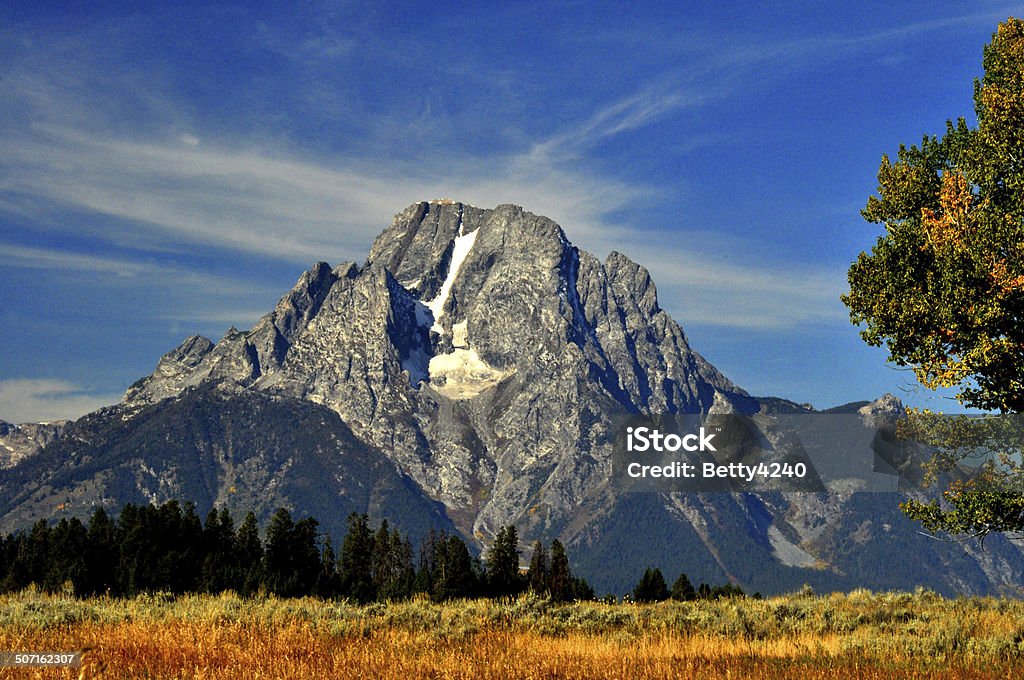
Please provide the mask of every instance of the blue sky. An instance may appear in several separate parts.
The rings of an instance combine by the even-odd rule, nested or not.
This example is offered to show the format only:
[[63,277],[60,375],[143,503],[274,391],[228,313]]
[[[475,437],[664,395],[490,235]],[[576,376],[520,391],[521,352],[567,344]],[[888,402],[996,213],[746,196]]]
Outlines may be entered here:
[[912,404],[951,411],[956,403],[912,388],[912,376],[886,365],[884,351],[864,346],[839,300],[849,264],[880,232],[860,218],[883,153],[944,130],[945,119],[973,115],[972,81],[981,74],[981,52],[1000,20],[1021,11],[1015,2],[592,3],[376,3],[186,4],[164,9],[136,2],[70,9],[65,3],[6,3],[0,7],[0,315],[0,418],[14,422],[75,416],[114,400],[190,333],[219,339],[230,325],[248,329],[316,260],[362,262],[375,235],[411,202],[447,196],[486,208],[509,201],[559,221],[573,242],[601,257],[618,249],[651,269],[664,307],[680,322],[695,348],[753,395],[776,395],[824,407],[892,392]]

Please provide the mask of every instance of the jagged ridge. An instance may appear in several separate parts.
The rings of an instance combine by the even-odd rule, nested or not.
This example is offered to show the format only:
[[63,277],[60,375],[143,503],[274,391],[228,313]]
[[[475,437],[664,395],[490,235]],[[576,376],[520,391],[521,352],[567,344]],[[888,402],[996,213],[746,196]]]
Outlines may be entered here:
[[[729,578],[766,593],[810,582],[818,588],[913,584],[906,564],[944,564],[960,557],[918,535],[889,498],[863,498],[843,488],[819,494],[614,494],[609,483],[614,418],[625,413],[751,413],[760,409],[809,410],[783,400],[755,401],[691,349],[683,330],[660,306],[650,272],[621,253],[612,253],[603,261],[573,246],[556,223],[508,204],[487,210],[452,202],[423,203],[409,206],[376,238],[365,264],[314,264],[272,310],[248,331],[231,330],[217,343],[194,336],[161,358],[153,374],[132,385],[114,416],[130,426],[145,417],[155,429],[171,427],[159,414],[196,399],[197,392],[214,386],[231,400],[280,400],[330,409],[366,448],[366,456],[384,456],[425,496],[444,505],[441,518],[484,547],[500,526],[515,523],[525,540],[559,538],[575,549],[580,568],[601,589],[618,589],[647,564],[686,568],[707,581]],[[940,568],[915,572],[939,590],[987,591],[1021,576],[1020,550],[1000,544],[989,557],[975,557],[977,568],[952,579]],[[921,559],[884,571],[864,560],[885,558],[887,541],[896,540]],[[52,498],[8,485],[7,492],[31,495],[38,511]],[[59,455],[73,459],[82,449],[65,437]],[[344,458],[346,449],[320,441],[319,449]],[[106,446],[116,446],[119,437],[106,425]],[[852,551],[844,540],[851,535],[861,542]],[[882,403],[872,413],[885,413],[893,405]],[[18,508],[10,507],[4,519],[18,516]]]

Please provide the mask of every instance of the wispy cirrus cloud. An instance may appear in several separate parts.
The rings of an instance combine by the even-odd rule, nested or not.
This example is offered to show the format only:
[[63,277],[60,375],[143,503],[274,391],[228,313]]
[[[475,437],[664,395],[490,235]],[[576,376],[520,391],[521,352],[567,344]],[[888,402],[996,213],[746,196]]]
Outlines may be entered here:
[[[78,290],[119,301],[130,308],[134,323],[170,322],[171,327],[195,334],[202,327],[215,334],[229,327],[247,328],[269,310],[273,302],[285,292],[284,287],[258,277],[226,275],[191,267],[144,259],[19,245],[0,242],[0,269],[35,270],[36,281],[51,280],[64,287],[72,285]],[[97,323],[107,323],[101,310],[97,319],[73,320],[66,318],[60,319],[60,326],[69,333],[76,333],[75,324],[85,323],[91,333]],[[266,306],[256,308],[257,301]]]
[[[746,264],[757,259],[751,254],[727,262],[721,254],[735,250],[735,243],[710,242],[705,238],[705,247],[700,249],[674,248],[653,248],[633,245],[623,249],[628,255],[648,268],[658,287],[661,304],[689,324],[761,331],[774,331],[818,325],[847,318],[848,314],[838,298],[846,290],[845,271],[825,266],[764,261],[759,264]],[[685,241],[685,234],[674,238]]]
[[181,287],[207,291],[215,290],[223,294],[248,294],[269,292],[273,289],[232,277],[206,272],[192,268],[144,259],[85,253],[50,248],[30,247],[0,242],[0,252],[4,253],[1,266],[11,268],[36,269],[51,272],[74,271],[100,276],[116,284],[121,280],[132,286],[139,286],[137,279],[144,279],[143,285],[164,286],[172,283]]
[[102,274],[110,274],[120,277],[134,277],[144,273],[150,273],[155,268],[151,265],[141,261],[98,255],[85,254],[45,248],[23,246],[7,243],[0,243],[0,251],[4,254],[3,266],[17,268],[50,270],[56,268]]
[[600,212],[617,207],[640,193],[625,183],[589,176],[526,157],[462,158],[450,169],[438,168],[425,176],[405,174],[385,162],[350,161],[342,167],[283,157],[271,152],[209,147],[178,142],[144,143],[104,138],[61,129],[45,130],[45,141],[10,141],[4,149],[9,167],[18,169],[0,180],[0,192],[32,197],[137,223],[135,238],[147,233],[153,246],[170,241],[222,247],[305,262],[326,256],[361,259],[372,239],[393,213],[414,201],[451,195],[481,205],[518,201],[536,210],[567,215],[583,223],[599,221]]
[[[485,207],[510,201],[560,221],[574,241],[600,255],[635,241],[637,227],[608,219],[609,213],[656,193],[655,189],[585,173],[572,167],[571,157],[587,145],[638,126],[683,104],[676,96],[647,93],[621,101],[599,112],[572,134],[558,135],[519,155],[485,159],[468,157],[444,173],[426,177],[403,175],[398,168],[363,168],[357,161],[341,168],[249,150],[211,147],[173,138],[163,143],[111,140],[60,129],[46,129],[51,145],[13,144],[8,150],[13,163],[22,164],[16,178],[0,180],[0,190],[28,195],[136,223],[155,249],[162,244],[188,242],[306,262],[317,259],[361,261],[373,236],[385,225],[390,214],[416,200],[447,196]],[[834,307],[833,286],[808,285],[809,280],[828,278],[823,272],[782,274],[762,265],[708,267],[703,249],[715,250],[715,245],[677,237],[670,246],[635,256],[653,271],[671,310],[688,321],[744,328],[785,328],[823,315]],[[126,277],[157,273],[186,282],[201,275],[188,270],[129,259],[11,246],[9,266],[62,266]],[[209,318],[240,318],[226,310],[207,313]],[[217,281],[220,294],[231,288],[229,281]]]
[[122,395],[117,393],[98,393],[87,387],[63,380],[30,378],[0,380],[0,419],[13,423],[40,422],[70,419],[75,419],[98,408],[118,402]]
[[696,108],[708,102],[713,97],[708,93],[687,90],[685,86],[672,79],[643,87],[638,91],[602,107],[583,120],[535,144],[527,155],[532,159],[541,159],[574,157],[605,139],[644,127],[684,108]]
[[[139,27],[115,22],[84,35],[34,35],[31,39],[47,45],[37,62],[21,58],[4,80],[14,84],[6,109],[30,111],[20,122],[0,126],[0,200],[7,209],[31,216],[35,206],[53,204],[129,223],[131,234],[103,233],[105,240],[128,239],[141,250],[212,247],[306,264],[312,260],[362,260],[371,241],[394,213],[413,201],[448,196],[484,207],[510,201],[560,221],[575,241],[599,254],[633,243],[649,225],[633,224],[613,215],[634,203],[661,200],[664,190],[626,177],[595,171],[586,161],[597,145],[732,95],[772,60],[803,68],[818,58],[835,58],[903,37],[925,34],[964,22],[993,21],[988,13],[983,16],[947,17],[869,33],[729,45],[725,50],[695,50],[690,35],[680,43],[691,60],[682,74],[655,74],[545,134],[529,134],[523,121],[511,121],[517,145],[497,151],[484,147],[420,149],[415,160],[400,157],[404,129],[420,125],[416,140],[430,139],[433,126],[457,126],[458,119],[401,116],[348,133],[370,132],[386,142],[379,154],[319,155],[288,144],[287,137],[258,139],[240,130],[230,137],[204,121],[191,104],[165,91],[165,73],[111,68],[118,60],[118,38]],[[650,266],[673,310],[688,320],[744,328],[780,329],[836,314],[842,274],[820,267],[788,268],[748,253],[741,260],[712,266],[716,245],[681,238],[653,252],[636,252],[636,258]],[[270,26],[259,27],[262,46],[309,69],[326,63],[338,68],[367,43],[334,31],[311,36],[292,53]],[[9,250],[11,267],[44,261],[125,278],[153,272],[153,264],[72,253]],[[186,268],[160,270],[169,277],[200,276]],[[232,316],[228,309],[203,311],[210,319]],[[696,136],[694,144],[720,142],[716,138]],[[98,45],[87,60],[80,55]]]

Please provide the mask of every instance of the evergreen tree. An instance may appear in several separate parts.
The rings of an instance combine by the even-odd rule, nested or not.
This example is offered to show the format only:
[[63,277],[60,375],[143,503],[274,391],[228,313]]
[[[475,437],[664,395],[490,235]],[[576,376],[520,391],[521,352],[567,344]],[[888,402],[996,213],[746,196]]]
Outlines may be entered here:
[[291,546],[290,553],[293,579],[290,585],[289,594],[295,596],[307,595],[313,592],[321,572],[322,556],[318,543],[318,521],[312,517],[303,519],[296,523],[293,529],[290,542]]
[[685,572],[681,572],[672,587],[671,594],[672,599],[679,601],[691,601],[697,599],[697,593]]
[[392,578],[392,548],[391,533],[386,518],[382,523],[373,537],[373,543],[371,551],[371,576],[374,592],[379,594],[387,588]]
[[122,508],[117,521],[117,535],[120,546],[117,574],[117,590],[121,595],[132,596],[149,589],[151,581],[151,566],[155,561],[154,527],[148,526],[143,508],[132,504],[127,504]]
[[717,586],[711,589],[709,596],[712,599],[720,599],[740,597],[745,597],[746,595],[744,591],[737,585],[730,583]]
[[538,540],[533,543],[533,552],[527,575],[527,579],[531,590],[536,594],[541,595],[546,595],[549,591],[549,580],[550,576],[549,567],[549,559],[547,549],[541,541]]
[[87,569],[86,556],[88,541],[88,531],[77,517],[61,519],[51,532],[48,565],[43,587],[52,592],[62,590],[65,584],[70,583],[75,594],[82,595],[87,589]]
[[169,587],[170,583],[183,576],[183,547],[179,542],[183,520],[181,504],[176,500],[171,500],[154,509],[152,506],[144,506],[143,514],[147,521],[145,523],[155,533],[143,537],[143,540],[155,545],[147,590],[170,590],[177,593],[177,589]]
[[408,540],[404,540],[396,529],[389,531],[387,521],[384,520],[374,538],[372,565],[374,587],[378,600],[396,600],[403,599],[411,595],[415,574],[412,563],[412,548]]
[[7,582],[13,562],[13,557],[11,553],[11,543],[13,539],[12,535],[4,535],[0,532],[0,593],[7,592]]
[[665,600],[669,598],[669,592],[663,575],[659,568],[652,569],[648,568],[643,575],[633,590],[633,599],[637,602],[655,602]]
[[114,595],[120,595],[117,572],[120,555],[120,543],[116,525],[102,507],[97,507],[90,518],[87,529],[86,568],[86,582],[83,589],[86,594],[99,594],[108,593]]
[[419,563],[412,588],[414,593],[423,593],[433,597],[439,566],[444,560],[444,548],[447,538],[445,532],[431,528],[427,538],[420,546]]
[[374,537],[369,527],[368,515],[353,513],[347,519],[347,532],[344,539],[339,560],[339,568],[342,595],[361,603],[373,601],[376,597],[372,569]]
[[439,569],[440,573],[437,583],[435,600],[445,600],[472,597],[478,594],[478,585],[475,575],[470,554],[464,542],[457,536],[453,535],[448,537],[446,542],[443,561]]
[[488,554],[486,566],[488,579],[489,593],[492,597],[500,597],[514,595],[521,591],[523,584],[519,571],[518,534],[515,525],[508,525],[499,530]]
[[573,577],[573,596],[575,600],[591,601],[596,599],[595,592],[588,582],[583,577]]
[[8,567],[2,585],[4,591],[17,591],[27,586],[31,579],[30,565],[28,561],[28,535],[22,531],[17,533],[9,535],[5,542],[6,546]]
[[32,582],[41,587],[45,586],[45,576],[48,570],[50,554],[51,531],[46,519],[40,519],[33,526],[29,534],[25,547],[26,552],[21,556]]
[[244,596],[252,595],[259,590],[264,581],[263,569],[264,557],[264,550],[259,535],[259,527],[254,513],[250,511],[245,517],[239,528],[235,544],[235,555],[238,568],[234,575],[233,586],[238,592]]
[[[212,509],[201,524],[193,504],[170,501],[160,506],[127,504],[114,522],[102,507],[95,509],[87,527],[75,518],[63,519],[52,527],[41,519],[29,531],[0,537],[0,591],[22,589],[34,580],[43,590],[60,590],[70,582],[76,594],[104,593],[132,596],[145,591],[166,590],[177,593],[233,589],[247,597],[262,588],[284,596],[317,595],[328,598],[341,594],[361,602],[402,599],[414,592],[427,592],[435,601],[480,596],[499,584],[505,596],[526,585],[518,573],[517,533],[513,526],[502,528],[489,557],[490,572],[471,553],[461,537],[434,530],[421,547],[419,571],[413,569],[413,544],[385,522],[373,533],[367,516],[353,513],[348,519],[349,529],[337,560],[329,537],[319,548],[318,521],[310,517],[295,523],[287,509],[280,508],[267,524],[265,545],[260,539],[256,516],[249,511],[236,533],[227,508]],[[535,544],[530,574],[534,582],[550,589],[555,599],[592,598],[593,592],[583,579],[572,578],[563,546],[557,540],[552,543],[550,558],[542,543]],[[490,583],[486,579],[496,574],[505,576]]]
[[[407,535],[399,540],[400,545],[397,549],[397,560],[398,576],[393,581],[391,586],[383,594],[386,599],[405,599],[412,595],[415,576],[415,569],[413,563],[413,546]],[[398,531],[394,530],[393,535],[398,539]]]
[[551,545],[551,554],[550,571],[548,587],[552,599],[558,602],[566,602],[574,599],[573,584],[573,579],[570,569],[567,555],[563,545],[555,538]]
[[314,589],[314,593],[320,597],[327,599],[336,597],[341,592],[340,583],[340,577],[337,570],[337,558],[330,537],[326,536],[321,556],[320,569]]
[[266,588],[270,591],[285,596],[295,596],[309,594],[315,585],[321,569],[321,554],[317,544],[317,520],[308,517],[295,523],[287,509],[281,508],[274,514],[268,527],[264,563]]
[[169,563],[174,570],[168,582],[172,591],[177,593],[192,592],[199,592],[201,588],[202,567],[205,559],[202,522],[196,510],[195,504],[190,501],[185,503],[181,513],[181,518],[171,547]]
[[266,531],[265,551],[263,564],[264,578],[264,583],[268,591],[278,594],[284,594],[289,590],[292,580],[292,562],[290,554],[291,548],[292,532],[294,528],[294,522],[289,511],[283,507],[274,512]]
[[235,534],[233,520],[225,507],[219,511],[215,508],[208,513],[203,531],[203,548],[204,558],[200,582],[201,588],[204,592],[215,593],[236,588],[238,566],[236,559]]

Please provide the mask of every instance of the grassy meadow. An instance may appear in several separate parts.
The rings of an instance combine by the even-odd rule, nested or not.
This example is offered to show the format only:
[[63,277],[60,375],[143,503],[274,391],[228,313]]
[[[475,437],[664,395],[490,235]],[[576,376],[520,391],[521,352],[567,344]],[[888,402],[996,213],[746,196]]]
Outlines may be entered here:
[[507,601],[471,600],[438,604],[425,600],[360,606],[314,599],[240,598],[230,593],[217,596],[146,595],[131,599],[97,598],[82,601],[69,596],[43,594],[32,590],[0,596],[0,651],[87,651],[81,669],[0,668],[0,678],[401,678],[748,678],[1015,678],[1024,676],[1024,601],[989,598],[947,600],[928,592],[875,594],[865,591],[823,596],[800,594],[762,600],[740,599],[642,605],[589,603],[557,605],[530,595]]

